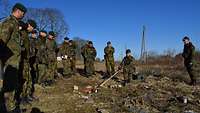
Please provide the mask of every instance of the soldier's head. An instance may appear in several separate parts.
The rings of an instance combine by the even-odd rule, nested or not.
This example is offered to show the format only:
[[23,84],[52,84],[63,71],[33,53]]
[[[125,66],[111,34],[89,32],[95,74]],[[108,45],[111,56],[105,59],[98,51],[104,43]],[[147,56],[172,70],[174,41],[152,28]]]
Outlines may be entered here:
[[55,39],[55,35],[56,36],[54,32],[52,31],[51,30],[48,34],[48,38],[52,40]]
[[107,43],[108,48],[109,47],[113,46],[112,45],[112,44],[109,40]]
[[69,45],[73,45],[73,40],[69,40]]
[[89,47],[93,47],[93,42],[91,41],[89,41],[88,44]]
[[35,21],[33,20],[29,20],[27,21],[28,29],[27,27],[28,32],[32,32],[35,28],[36,30],[37,25]]
[[45,30],[41,30],[39,33],[40,36],[42,37],[46,37],[47,36],[47,32]]
[[69,38],[67,37],[65,37],[64,40],[64,42],[68,43],[69,42]]
[[28,25],[24,22],[23,21],[19,21],[19,29],[20,31],[25,30],[27,30]]
[[182,39],[182,40],[185,45],[190,43],[190,38],[186,36]]
[[31,37],[34,38],[38,37],[37,36],[37,30],[33,30],[31,33]]
[[12,15],[18,19],[22,19],[27,11],[26,7],[22,4],[21,3],[17,3],[13,6],[12,11]]
[[132,50],[128,49],[126,51],[126,56],[131,56],[131,51]]

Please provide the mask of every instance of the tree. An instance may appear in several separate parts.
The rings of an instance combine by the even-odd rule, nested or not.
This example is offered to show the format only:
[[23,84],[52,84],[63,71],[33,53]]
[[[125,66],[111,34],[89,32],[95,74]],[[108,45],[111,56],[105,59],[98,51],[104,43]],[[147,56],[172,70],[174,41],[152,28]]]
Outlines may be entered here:
[[77,46],[77,51],[76,49],[77,54],[77,58],[80,59],[82,59],[81,50],[81,49],[87,42],[87,40],[85,40],[79,37],[74,37],[73,39],[75,42]]
[[30,19],[32,19],[36,21],[38,25],[38,30],[43,30],[54,31],[57,35],[57,41],[61,41],[66,35],[68,31],[68,27],[67,24],[64,19],[64,15],[59,10],[51,8],[43,8],[45,9],[37,8],[28,8],[28,11],[25,17],[25,20]]

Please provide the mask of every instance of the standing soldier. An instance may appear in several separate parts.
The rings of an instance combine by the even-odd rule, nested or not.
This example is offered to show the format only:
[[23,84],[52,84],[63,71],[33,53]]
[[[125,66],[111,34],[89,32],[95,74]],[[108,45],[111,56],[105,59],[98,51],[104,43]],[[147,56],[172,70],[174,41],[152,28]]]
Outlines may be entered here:
[[37,46],[38,51],[36,57],[36,62],[38,74],[37,73],[38,78],[37,79],[39,84],[43,84],[45,82],[45,78],[47,75],[46,76],[47,72],[46,74],[47,70],[47,64],[48,64],[47,60],[46,45],[47,32],[43,30],[42,29],[39,33],[38,41]]
[[[14,90],[15,92],[18,86],[18,76],[20,57],[20,47],[19,28],[18,21],[23,18],[27,10],[24,5],[20,4],[21,3],[16,3],[12,9],[12,14],[0,24],[0,43],[1,49],[0,53],[2,54],[0,61],[3,66],[1,67],[4,67],[5,71],[3,75],[3,87],[0,92],[0,111],[1,113],[5,113],[10,110],[15,106],[18,110],[19,106],[17,105],[13,105],[14,101]],[[4,106],[5,104],[6,106],[6,107]],[[7,106],[7,111],[6,109]]]
[[131,50],[129,49],[126,50],[126,55],[123,59],[121,65],[120,63],[119,71],[122,67],[123,68],[124,82],[123,86],[124,84],[124,87],[127,83],[131,83],[129,82],[131,81],[134,74],[136,70],[135,65],[135,60],[133,56],[131,54]]
[[31,33],[36,27],[37,26],[34,20],[28,20],[26,24],[25,24],[22,22],[21,21],[22,25],[21,24],[22,28],[20,31],[21,43],[21,52],[20,69],[20,76],[21,76],[19,80],[19,81],[21,85],[18,89],[19,92],[17,93],[20,93],[16,95],[17,100],[18,100],[20,95],[18,95],[21,93],[20,89],[21,91],[22,89],[22,97],[25,102],[28,102],[31,91],[32,84],[30,83],[32,83],[30,71],[29,59],[30,57],[30,48],[29,33]]
[[76,43],[72,40],[70,40],[69,43],[69,51],[70,65],[73,75],[74,74],[76,73]]
[[85,54],[84,56],[85,52],[85,51],[89,44],[88,45],[88,41],[84,46],[81,47],[81,54],[83,58],[84,64],[84,72],[86,72],[86,66],[85,68],[86,61]]
[[190,84],[192,85],[196,85],[196,77],[194,73],[194,67],[195,63],[194,59],[195,51],[195,46],[190,41],[189,37],[184,37],[183,40],[184,45],[184,49],[182,55],[184,59],[184,63],[189,75],[191,79],[191,80]]
[[92,76],[94,73],[95,75],[95,69],[94,64],[96,56],[97,55],[96,50],[93,45],[93,43],[94,42],[90,41],[89,40],[88,45],[85,49],[85,52],[83,53],[85,58],[85,69],[86,73],[85,71],[87,77]]
[[70,58],[69,60],[69,39],[70,38],[66,37],[65,36],[64,41],[61,47],[60,52],[60,56],[62,57],[63,69],[63,74],[64,76],[71,75]]
[[48,59],[48,68],[47,73],[48,77],[47,79],[48,85],[52,84],[54,80],[54,77],[56,73],[56,63],[57,65],[56,57],[57,59],[56,55],[57,45],[55,39],[56,36],[54,32],[52,31],[50,31],[48,35],[48,38],[46,44],[46,48]]
[[110,41],[106,43],[108,44],[107,45],[104,49],[104,54],[105,52],[104,59],[106,63],[106,67],[108,76],[106,77],[109,77],[113,74],[115,73],[115,69],[114,58],[114,54],[115,50],[113,46],[112,48],[112,45]]
[[30,42],[30,57],[29,62],[30,66],[30,70],[32,81],[32,85],[31,89],[32,87],[30,97],[33,98],[34,98],[34,94],[33,96],[35,90],[34,86],[36,82],[37,77],[38,75],[37,76],[37,72],[36,68],[37,70],[36,59],[36,55],[38,50],[37,49],[37,45],[36,47],[37,43],[37,31],[35,30],[31,33]]

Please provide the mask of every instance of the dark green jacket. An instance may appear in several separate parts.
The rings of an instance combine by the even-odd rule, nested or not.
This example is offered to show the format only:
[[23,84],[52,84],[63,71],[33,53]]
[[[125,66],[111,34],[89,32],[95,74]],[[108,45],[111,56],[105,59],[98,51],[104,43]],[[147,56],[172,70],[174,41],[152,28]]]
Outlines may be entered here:
[[195,49],[194,45],[190,42],[189,44],[184,45],[184,49],[182,55],[184,59],[185,65],[189,64],[190,63],[194,63]]

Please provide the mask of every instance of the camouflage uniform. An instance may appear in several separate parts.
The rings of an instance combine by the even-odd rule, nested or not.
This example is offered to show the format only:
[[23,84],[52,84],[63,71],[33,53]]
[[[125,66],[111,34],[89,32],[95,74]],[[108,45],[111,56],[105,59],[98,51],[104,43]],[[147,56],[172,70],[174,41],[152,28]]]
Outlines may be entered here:
[[11,107],[14,107],[14,103],[13,98],[14,100],[14,93],[12,92],[16,91],[17,87],[19,86],[18,81],[19,64],[20,58],[20,44],[19,31],[18,20],[13,16],[11,16],[1,23],[0,24],[0,46],[1,59],[0,59],[2,64],[5,69],[5,71],[3,75],[3,86],[0,96],[1,94],[0,100],[0,104],[4,103],[4,95],[7,97],[6,102],[5,102],[8,109],[11,109]]
[[189,75],[191,79],[191,84],[195,84],[196,83],[196,79],[197,79],[194,72],[194,68],[195,62],[194,61],[195,49],[194,45],[190,42],[189,44],[185,44],[184,47],[184,49],[182,55],[184,59],[184,63]]
[[85,68],[86,60],[86,59],[84,55],[85,53],[85,51],[88,46],[88,44],[86,44],[82,47],[81,48],[81,54],[83,58],[84,64],[84,72],[86,72],[86,66]]
[[132,80],[132,77],[136,70],[134,62],[135,62],[135,61],[134,57],[130,56],[125,56],[127,57],[124,57],[121,64],[119,65],[122,67],[123,67],[124,80],[127,84],[128,83]]
[[105,53],[104,58],[105,59],[107,72],[109,76],[115,73],[115,69],[114,56],[115,49],[112,47],[107,47],[109,46],[105,47],[104,52]]
[[[32,82],[30,71],[29,59],[30,55],[30,44],[28,35],[28,31],[26,30],[22,30],[21,32],[20,30],[21,41],[22,39],[21,43],[22,41],[21,46],[21,55],[20,66],[19,73],[20,73],[19,75],[21,76],[19,81],[20,81],[21,86],[20,86],[18,90],[22,90],[22,95],[20,96],[27,98],[30,94],[32,86],[31,84]],[[21,93],[21,91],[18,92]],[[18,94],[17,96],[19,96]]]
[[69,46],[69,51],[70,65],[71,69],[74,74],[76,71],[76,45],[74,41],[71,41],[73,42],[69,42],[73,44]]
[[65,58],[63,57],[67,56],[68,57],[69,55],[69,42],[63,42],[62,47],[61,45],[60,53],[63,58],[62,61],[63,65],[63,75],[68,75],[72,74],[72,71],[70,65],[70,59],[69,58]]
[[44,82],[47,75],[46,76],[47,72],[47,64],[48,64],[47,60],[46,45],[46,37],[43,37],[39,36],[38,41],[37,47],[38,51],[36,55],[36,64],[38,65],[37,69],[38,73],[38,83],[41,84]]
[[48,58],[48,66],[47,73],[48,77],[47,80],[49,81],[54,80],[54,76],[56,72],[56,67],[57,63],[56,58],[56,53],[57,45],[55,40],[53,39],[47,39],[46,45],[46,49]]
[[88,45],[85,49],[84,55],[85,59],[85,67],[86,75],[89,76],[93,75],[95,73],[95,69],[94,64],[97,53],[96,54],[96,49],[93,47],[89,47]]
[[30,69],[32,81],[32,85],[31,94],[30,94],[32,97],[35,90],[34,85],[36,83],[38,75],[37,74],[37,67],[36,60],[37,50],[38,52],[37,47],[37,39],[36,38],[32,38],[31,36],[30,41],[30,60],[29,58]]

